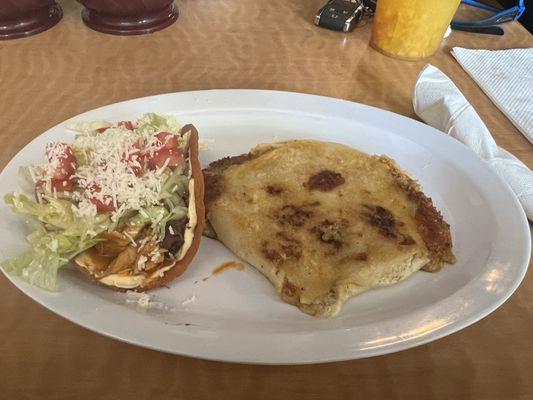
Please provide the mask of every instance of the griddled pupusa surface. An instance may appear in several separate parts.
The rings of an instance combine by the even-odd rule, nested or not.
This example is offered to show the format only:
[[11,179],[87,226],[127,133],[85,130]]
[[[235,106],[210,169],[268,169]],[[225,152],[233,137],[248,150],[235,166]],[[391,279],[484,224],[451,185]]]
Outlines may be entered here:
[[449,228],[428,197],[423,195],[418,185],[389,158],[368,155],[345,145],[307,140],[260,145],[247,154],[215,161],[204,172],[206,183],[206,203],[209,221],[221,242],[264,274],[272,283],[283,300],[312,315],[330,316],[336,314],[347,299],[368,289],[396,283],[422,268],[434,271],[440,269],[444,262],[454,262]]

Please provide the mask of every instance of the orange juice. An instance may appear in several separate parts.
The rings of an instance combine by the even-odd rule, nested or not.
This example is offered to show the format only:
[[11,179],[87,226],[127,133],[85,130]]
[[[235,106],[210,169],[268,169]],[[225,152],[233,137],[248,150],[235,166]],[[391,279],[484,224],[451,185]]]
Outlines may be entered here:
[[399,58],[410,59],[417,59],[430,56],[438,49],[446,30],[450,23],[460,3],[460,0],[378,0],[376,12],[374,18],[371,45],[378,50],[387,55]]

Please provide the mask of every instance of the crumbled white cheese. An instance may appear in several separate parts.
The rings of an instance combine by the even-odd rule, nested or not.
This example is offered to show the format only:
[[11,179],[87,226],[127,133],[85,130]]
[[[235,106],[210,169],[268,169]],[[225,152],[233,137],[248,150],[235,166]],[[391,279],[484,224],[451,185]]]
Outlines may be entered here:
[[57,239],[53,239],[48,245],[47,247],[53,252],[56,252],[58,248],[58,241]]
[[89,134],[77,136],[73,146],[91,149],[91,156],[88,165],[79,166],[75,175],[81,187],[85,187],[90,196],[85,196],[81,199],[76,213],[81,216],[94,213],[91,198],[99,201],[105,205],[112,205],[116,209],[113,213],[113,220],[117,220],[124,211],[133,209],[137,210],[146,206],[158,203],[161,184],[165,177],[160,171],[147,170],[140,176],[136,176],[134,170],[142,168],[139,157],[139,144],[140,136],[123,127],[114,127],[95,135]]
[[139,293],[132,291],[127,291],[126,294],[126,303],[136,303],[140,306],[144,308],[146,308],[150,307],[152,303],[152,297],[154,296],[146,293]]
[[67,151],[68,146],[64,143],[58,142],[49,142],[46,146],[46,155],[48,163],[43,165],[44,173],[43,179],[47,179],[51,178],[58,169],[61,159]]
[[147,296],[141,298],[136,302],[142,307],[149,307],[151,302],[151,300],[150,296],[146,295]]
[[155,296],[150,294],[144,293],[140,293],[130,290],[126,291],[126,304],[134,304],[144,309],[155,309],[169,311],[173,311],[174,309],[163,303],[159,301],[156,301]]
[[[166,160],[164,165],[156,170],[145,168],[141,157],[149,157],[165,145],[154,135],[143,135],[129,130],[124,126],[113,126],[100,133],[85,132],[77,136],[73,145],[75,149],[85,148],[90,155],[87,164],[79,165],[74,176],[81,187],[85,188],[83,195],[76,199],[79,203],[74,211],[77,216],[95,216],[97,207],[93,203],[98,202],[106,206],[112,206],[111,220],[115,222],[128,210],[141,210],[147,206],[159,204],[159,198],[162,186],[167,177],[166,171],[170,159]],[[46,167],[51,168],[51,163]]]
[[194,303],[196,300],[196,295],[193,295],[188,297],[182,301],[181,302],[182,305],[186,305]]
[[148,259],[146,256],[142,255],[138,257],[137,266],[140,271],[144,270],[146,266],[146,262]]
[[133,246],[133,247],[137,247],[137,244],[134,239],[128,232],[124,231],[122,233],[129,239]]
[[138,246],[137,252],[141,252],[144,247],[148,242],[155,241],[156,239],[156,238],[155,234],[144,237],[137,242]]
[[148,252],[148,256],[151,262],[157,263],[160,262],[162,257],[158,247],[155,247],[149,254]]

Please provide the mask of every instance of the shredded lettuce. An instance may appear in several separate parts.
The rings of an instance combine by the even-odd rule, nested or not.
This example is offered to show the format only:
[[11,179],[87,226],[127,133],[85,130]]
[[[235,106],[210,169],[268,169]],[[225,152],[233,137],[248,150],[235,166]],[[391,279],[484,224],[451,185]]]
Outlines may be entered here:
[[93,149],[75,146],[73,148],[73,152],[77,162],[78,166],[85,166],[89,164],[90,162],[92,150]]
[[66,128],[73,131],[80,133],[92,132],[100,128],[108,127],[112,125],[110,122],[102,120],[98,120],[96,121],[81,121],[71,122],[67,124]]
[[178,206],[186,207],[186,200],[188,197],[188,178],[183,175],[178,171],[173,171],[167,178],[162,186],[160,195],[160,199],[167,207],[170,210]]
[[7,194],[5,198],[6,203],[10,205],[14,212],[28,215],[39,220],[42,224],[36,223],[37,229],[26,237],[31,248],[16,257],[1,263],[6,272],[18,275],[30,283],[47,290],[53,291],[57,290],[57,271],[76,255],[93,246],[103,239],[98,235],[107,230],[110,223],[108,215],[99,215],[92,217],[78,218],[73,215],[71,201],[44,196],[45,202],[41,203],[36,203],[23,194]]
[[188,208],[185,206],[178,205],[169,210],[163,206],[153,206],[142,209],[137,216],[133,217],[130,221],[131,224],[136,225],[141,225],[150,224],[152,229],[156,233],[158,241],[162,241],[165,236],[166,231],[165,231],[167,222],[173,220],[178,220],[187,216]]
[[185,176],[178,170],[174,170],[168,177],[165,181],[162,187],[162,194],[176,195],[176,194],[183,198],[188,197],[188,187],[189,179]]
[[40,204],[33,201],[23,194],[7,194],[4,199],[7,204],[11,205],[14,212],[24,214],[35,216],[42,222],[53,225],[57,228],[64,229],[74,222],[74,218],[71,206],[72,203],[66,200],[52,198],[46,199],[50,202]]
[[137,120],[137,124],[136,131],[142,134],[152,134],[159,131],[178,132],[180,128],[180,126],[175,117],[170,115],[158,115],[154,113],[147,113]]
[[19,185],[23,192],[28,193],[34,193],[35,187],[35,183],[36,183],[33,178],[32,174],[30,170],[30,167],[26,166],[21,166],[18,171],[18,181]]
[[173,220],[178,220],[186,217],[188,213],[187,200],[189,195],[188,190],[188,178],[180,173],[177,169],[169,175],[162,186],[161,190],[160,199],[165,206],[151,207],[144,209],[140,214],[145,215],[156,233],[159,240],[163,239],[165,235],[165,230],[167,222]]
[[26,214],[35,217],[45,224],[48,229],[53,230],[61,230],[67,235],[84,237],[89,236],[93,236],[107,230],[110,224],[109,216],[105,214],[98,214],[93,217],[79,217],[74,215],[71,201],[66,199],[61,199],[50,196],[43,195],[44,203],[36,203],[23,194],[7,194],[4,199],[7,204],[11,206],[14,212],[22,214]]
[[37,235],[35,231],[27,238],[32,248],[11,259],[5,261],[0,265],[9,273],[20,276],[31,284],[50,291],[57,291],[58,287],[57,280],[57,272],[59,268],[67,264],[71,258],[98,243],[101,239],[94,237],[82,240],[78,237],[70,236],[65,235],[59,232],[41,232]]

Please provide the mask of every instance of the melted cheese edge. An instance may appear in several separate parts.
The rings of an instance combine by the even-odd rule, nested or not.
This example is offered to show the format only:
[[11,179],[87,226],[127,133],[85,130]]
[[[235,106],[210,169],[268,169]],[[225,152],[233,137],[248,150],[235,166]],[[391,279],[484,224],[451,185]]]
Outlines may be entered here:
[[141,275],[131,276],[126,276],[118,274],[111,274],[100,279],[99,281],[104,284],[111,286],[115,286],[121,288],[127,289],[131,289],[136,287],[140,285],[145,278]]
[[190,179],[188,187],[189,191],[190,197],[188,208],[188,216],[189,220],[186,227],[184,234],[184,244],[183,244],[178,257],[178,261],[182,260],[187,252],[191,246],[194,238],[194,231],[197,224],[197,217],[195,199],[195,184],[194,179]]

